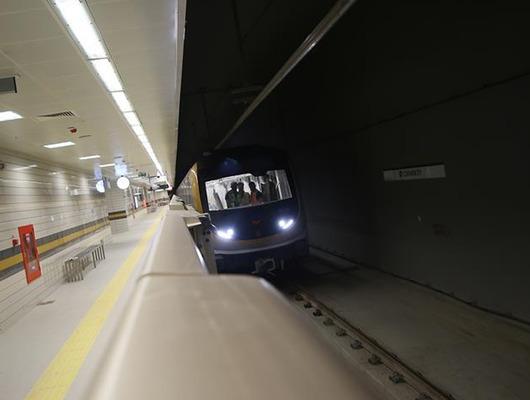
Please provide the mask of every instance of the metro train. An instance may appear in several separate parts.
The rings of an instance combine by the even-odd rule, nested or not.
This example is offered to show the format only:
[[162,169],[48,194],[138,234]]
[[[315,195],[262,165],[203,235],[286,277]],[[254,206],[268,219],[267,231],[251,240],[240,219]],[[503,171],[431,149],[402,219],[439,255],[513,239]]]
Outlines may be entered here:
[[286,154],[280,150],[258,146],[246,146],[207,153],[192,167],[177,190],[177,195],[200,212],[209,213],[215,234],[212,236],[218,272],[259,273],[284,268],[285,261],[306,254],[307,248],[305,222],[301,212],[301,206]]

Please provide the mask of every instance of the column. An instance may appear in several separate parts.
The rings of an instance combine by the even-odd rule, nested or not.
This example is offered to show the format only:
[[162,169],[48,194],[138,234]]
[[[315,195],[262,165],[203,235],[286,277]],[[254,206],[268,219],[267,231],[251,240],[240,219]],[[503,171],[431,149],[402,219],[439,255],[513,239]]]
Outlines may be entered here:
[[122,190],[117,187],[116,180],[112,180],[110,183],[111,187],[106,189],[106,197],[108,213],[108,218],[110,222],[112,234],[128,231],[129,229],[127,214],[128,202],[127,190]]

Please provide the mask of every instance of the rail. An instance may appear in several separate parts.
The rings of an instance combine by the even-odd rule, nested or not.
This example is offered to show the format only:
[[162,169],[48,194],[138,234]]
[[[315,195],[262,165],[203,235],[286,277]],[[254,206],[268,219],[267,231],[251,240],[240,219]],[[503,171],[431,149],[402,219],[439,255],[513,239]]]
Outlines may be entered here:
[[264,280],[247,276],[211,274],[202,251],[198,247],[189,231],[200,225],[205,233],[210,228],[204,217],[191,209],[178,206],[173,200],[154,238],[141,273],[108,345],[96,368],[97,372],[84,398],[89,399],[216,399],[220,400],[257,399],[382,399],[382,395],[369,381],[363,372],[352,370],[342,357],[324,342],[307,320],[300,316],[277,291]]
[[68,259],[64,262],[63,271],[64,278],[66,282],[71,282],[83,280],[87,268],[91,263],[95,269],[98,261],[105,259],[104,243],[102,239],[100,243],[81,250],[73,257]]

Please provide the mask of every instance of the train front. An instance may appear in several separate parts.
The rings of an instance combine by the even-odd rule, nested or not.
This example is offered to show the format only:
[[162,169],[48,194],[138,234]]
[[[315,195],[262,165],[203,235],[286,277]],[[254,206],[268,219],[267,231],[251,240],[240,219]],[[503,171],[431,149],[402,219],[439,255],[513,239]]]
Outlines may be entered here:
[[287,157],[280,151],[261,148],[239,148],[233,150],[217,152],[205,157],[198,165],[198,173],[202,204],[209,214],[215,227],[214,244],[217,265],[219,272],[244,272],[259,273],[282,268],[287,260],[305,254],[307,250],[305,227],[293,179],[289,170]]

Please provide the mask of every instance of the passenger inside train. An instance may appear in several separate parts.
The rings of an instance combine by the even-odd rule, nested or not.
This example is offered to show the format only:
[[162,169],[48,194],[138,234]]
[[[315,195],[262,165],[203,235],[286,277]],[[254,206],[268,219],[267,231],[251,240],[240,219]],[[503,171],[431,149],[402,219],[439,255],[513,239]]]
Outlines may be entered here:
[[260,176],[258,176],[248,173],[220,178],[206,182],[206,187],[208,203],[210,211],[216,211],[231,208],[236,208],[252,206],[258,206],[264,204],[287,199],[292,198],[292,193],[290,188],[285,170],[271,170]]

